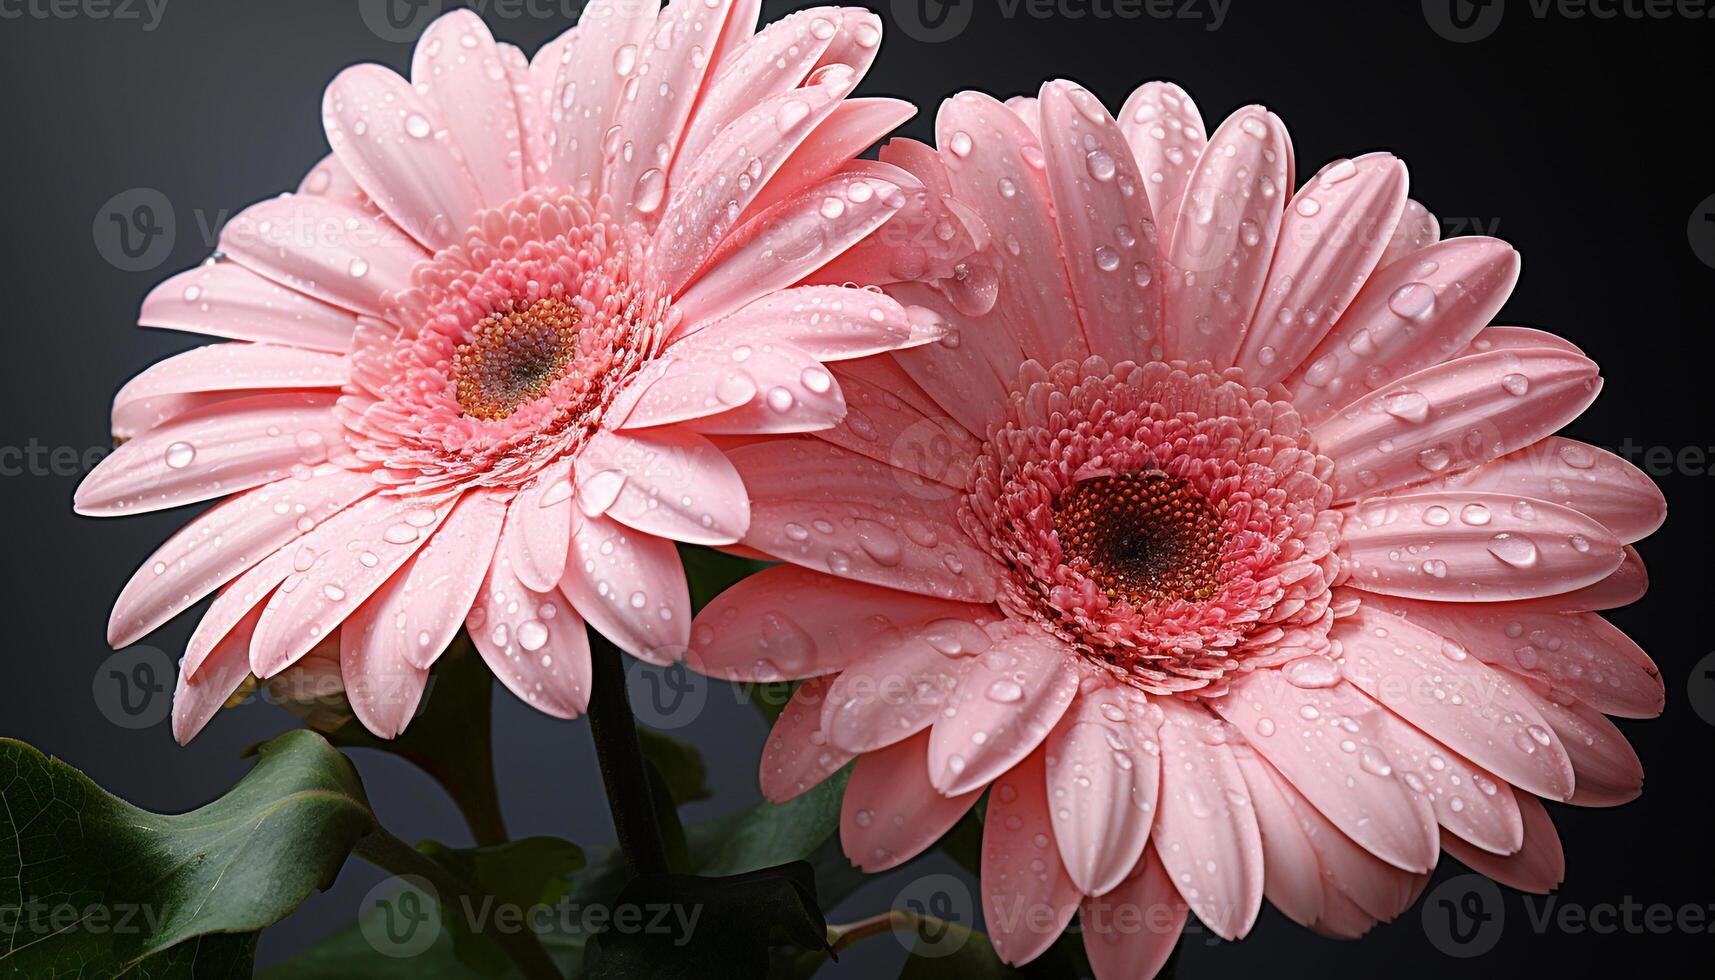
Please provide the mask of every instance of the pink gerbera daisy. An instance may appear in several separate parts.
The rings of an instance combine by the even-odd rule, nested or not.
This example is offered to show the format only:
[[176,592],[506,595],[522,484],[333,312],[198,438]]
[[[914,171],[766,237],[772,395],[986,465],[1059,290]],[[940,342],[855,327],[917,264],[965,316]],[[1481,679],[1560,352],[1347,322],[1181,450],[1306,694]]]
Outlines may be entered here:
[[945,197],[938,211],[904,214],[879,236],[891,243],[894,298],[937,311],[952,327],[939,343],[835,367],[850,409],[841,426],[811,435],[753,441],[730,454],[752,494],[753,522],[740,547],[786,561],[720,595],[693,626],[692,664],[721,678],[805,679],[766,746],[760,778],[771,799],[792,797],[855,759],[840,829],[848,856],[868,871],[893,867],[929,847],[988,790],[980,873],[984,918],[1003,959],[1022,964],[1044,951],[1081,907],[1087,953],[1101,978],[1150,976],[1174,947],[1187,908],[1220,937],[1244,936],[1266,895],[1286,916],[1329,936],[1354,937],[1410,906],[1443,851],[1509,884],[1540,891],[1557,884],[1564,864],[1540,799],[1603,807],[1634,798],[1643,778],[1637,758],[1607,716],[1650,717],[1663,707],[1663,683],[1647,656],[1595,612],[1638,599],[1646,583],[1632,543],[1660,526],[1666,505],[1649,479],[1613,455],[1552,434],[1591,404],[1601,386],[1596,366],[1565,340],[1532,329],[1489,325],[1517,279],[1518,255],[1493,238],[1437,240],[1436,221],[1407,195],[1405,166],[1385,152],[1330,163],[1294,193],[1293,153],[1281,120],[1261,107],[1242,108],[1208,137],[1190,98],[1170,83],[1144,85],[1115,121],[1089,92],[1055,81],[1035,101],[959,95],[938,116],[939,151],[901,140],[882,152]]
[[247,677],[272,678],[320,646],[334,651],[355,714],[379,736],[396,736],[414,713],[430,667],[463,625],[495,673],[515,694],[555,717],[580,714],[591,696],[586,621],[630,653],[663,663],[681,657],[691,623],[686,581],[673,542],[734,543],[751,521],[744,485],[708,435],[811,431],[843,416],[843,395],[823,363],[939,337],[938,327],[876,291],[805,284],[816,270],[869,234],[923,189],[906,172],[853,158],[913,112],[899,100],[847,98],[877,53],[881,22],[866,10],[830,7],[800,11],[757,32],[758,0],[596,0],[579,22],[529,61],[463,9],[435,21],[416,46],[410,81],[374,64],[349,68],[331,83],[322,106],[331,153],[296,190],[243,211],[224,229],[215,258],[158,286],[143,303],[142,323],[238,340],[195,349],[146,370],[117,394],[112,425],[125,443],[78,488],[79,513],[115,516],[225,497],[147,560],[118,598],[108,635],[115,647],[130,643],[219,588],[181,664],[174,734],[188,740]]

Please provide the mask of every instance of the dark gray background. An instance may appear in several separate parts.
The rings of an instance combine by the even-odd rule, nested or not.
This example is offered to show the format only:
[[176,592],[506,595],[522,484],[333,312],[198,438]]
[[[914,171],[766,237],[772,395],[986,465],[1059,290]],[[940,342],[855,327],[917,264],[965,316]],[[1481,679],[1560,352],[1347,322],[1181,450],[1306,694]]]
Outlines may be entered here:
[[[1231,0],[1216,31],[1207,0],[1154,0],[1170,16],[1035,17],[1030,6],[975,0],[969,25],[953,39],[929,44],[894,25],[864,92],[909,97],[926,108],[905,133],[927,139],[937,101],[963,87],[1013,95],[1057,74],[1081,80],[1115,109],[1138,82],[1164,76],[1188,87],[1211,124],[1243,103],[1265,102],[1290,125],[1302,176],[1335,157],[1386,147],[1412,165],[1413,194],[1445,220],[1447,235],[1494,232],[1524,252],[1524,275],[1502,318],[1566,334],[1604,365],[1607,391],[1571,434],[1601,445],[1646,447],[1672,507],[1667,528],[1641,546],[1655,581],[1648,598],[1611,616],[1657,658],[1667,679],[1669,709],[1660,721],[1625,724],[1650,773],[1644,798],[1615,812],[1552,808],[1568,850],[1569,880],[1557,902],[1586,908],[1626,902],[1709,908],[1715,896],[1710,825],[1712,729],[1693,708],[1715,706],[1715,684],[1692,669],[1715,645],[1707,638],[1710,538],[1708,331],[1715,280],[1715,226],[1703,219],[1715,190],[1710,141],[1713,21],[1700,17],[1569,17],[1583,7],[1494,1],[1468,44],[1446,39],[1447,3],[1307,3]],[[153,810],[187,810],[215,796],[248,769],[237,750],[293,724],[281,709],[257,705],[222,714],[188,749],[175,747],[165,725],[131,732],[109,722],[92,696],[108,607],[132,569],[190,515],[170,512],[116,522],[78,519],[69,507],[84,455],[108,445],[107,398],[129,375],[196,340],[133,327],[138,302],[152,283],[205,257],[224,216],[294,184],[325,151],[318,110],[321,88],[343,65],[371,59],[405,70],[411,49],[368,30],[356,2],[169,0],[157,22],[137,0],[131,18],[93,16],[108,4],[0,0],[0,139],[4,184],[0,241],[0,444],[5,525],[5,667],[0,680],[0,730],[71,761],[113,792]],[[1484,976],[1537,967],[1601,977],[1665,962],[1709,962],[1710,934],[1537,930],[1526,901],[1509,892],[1499,946],[1476,961],[1447,960],[1428,939],[1417,908],[1360,944],[1321,941],[1267,910],[1251,941],[1230,945],[1188,941],[1181,976],[1439,975],[1453,968]],[[499,778],[513,834],[559,834],[590,846],[612,839],[585,724],[552,722],[496,695]],[[766,727],[729,689],[716,686],[687,734],[705,750],[718,796],[691,815],[722,813],[755,800],[755,761]],[[403,838],[466,839],[456,813],[424,775],[393,759],[360,752],[356,761],[382,819]],[[156,188],[173,208],[171,252],[146,271],[122,271],[104,259],[92,229],[109,198],[134,188]],[[379,874],[354,860],[335,887],[263,938],[263,962],[277,960],[347,921]],[[531,50],[564,27],[577,2],[489,0],[483,8],[497,35]],[[919,874],[951,868],[943,860],[876,880],[832,918],[879,912]],[[885,936],[853,951],[827,976],[892,976],[904,952]],[[178,656],[195,617],[182,617],[145,641]],[[1127,0],[1073,0],[1064,10],[1127,12]],[[809,3],[769,3],[769,19]],[[1439,876],[1463,873],[1450,859]]]

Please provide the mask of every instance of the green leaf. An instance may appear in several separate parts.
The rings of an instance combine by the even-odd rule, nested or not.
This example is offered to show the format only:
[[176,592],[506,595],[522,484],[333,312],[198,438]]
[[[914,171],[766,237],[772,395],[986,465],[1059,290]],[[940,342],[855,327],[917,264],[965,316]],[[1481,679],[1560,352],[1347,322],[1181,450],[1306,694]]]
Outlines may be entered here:
[[707,858],[698,862],[697,868],[700,874],[719,876],[740,874],[808,857],[838,829],[841,801],[851,771],[849,766],[797,798],[780,805],[764,802],[745,810],[715,841],[701,836],[703,850],[699,851],[697,839],[692,842],[693,858],[706,852]]
[[139,980],[248,980],[253,976],[256,933],[241,934],[213,934],[190,939],[140,962],[133,972]]
[[[223,977],[244,975],[255,932],[289,915],[313,890],[329,887],[356,841],[374,827],[373,815],[351,763],[317,734],[296,730],[260,746],[256,767],[219,800],[184,815],[162,815],[139,809],[103,791],[79,771],[20,742],[0,739],[0,834],[11,846],[0,846],[0,906],[20,912],[0,918],[0,975],[40,978],[111,976],[130,970],[147,977]],[[209,934],[240,934],[209,938],[192,949],[157,955]]]
[[498,799],[492,761],[491,714],[493,676],[473,650],[469,636],[461,630],[448,650],[438,659],[426,687],[419,713],[396,740],[377,739],[355,718],[327,736],[340,747],[371,749],[399,755],[431,775],[449,794],[461,810],[478,844],[500,844],[507,839]]
[[650,728],[639,726],[638,731],[643,755],[658,771],[669,791],[674,804],[679,806],[710,799],[713,793],[707,785],[706,767],[698,750],[690,744]]
[[[635,880],[619,894],[613,923],[597,937],[585,975],[590,980],[750,980],[767,975],[771,948],[787,944],[809,950],[827,949],[827,929],[814,895],[814,874],[808,863],[796,862],[780,867],[720,878],[679,875],[652,876]],[[629,922],[620,920],[617,910],[639,910]]]
[[1022,973],[1002,962],[985,934],[956,924],[937,921],[919,925],[916,943],[900,975],[900,980],[938,980],[956,976],[962,980],[1006,980],[1023,977]]
[[550,837],[532,837],[506,844],[456,850],[434,841],[419,843],[418,850],[460,878],[501,902],[524,907],[555,904],[571,891],[573,874],[586,866],[583,849],[568,841]]

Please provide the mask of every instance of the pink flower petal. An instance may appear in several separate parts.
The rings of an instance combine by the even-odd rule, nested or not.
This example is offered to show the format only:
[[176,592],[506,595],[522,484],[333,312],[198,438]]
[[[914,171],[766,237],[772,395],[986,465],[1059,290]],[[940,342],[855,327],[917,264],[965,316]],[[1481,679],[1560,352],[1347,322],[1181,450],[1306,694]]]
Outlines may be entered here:
[[1084,895],[1102,895],[1119,886],[1139,862],[1154,819],[1161,775],[1159,754],[1145,750],[1139,727],[1145,700],[1129,689],[1107,686],[1082,693],[1045,742],[1047,787],[1056,841],[1068,874]]
[[1539,800],[1529,796],[1520,796],[1519,801],[1525,824],[1524,847],[1517,853],[1504,858],[1473,847],[1448,835],[1444,842],[1448,853],[1473,870],[1511,888],[1534,894],[1547,894],[1558,888],[1565,878],[1565,860],[1559,837],[1549,816]]
[[791,344],[823,362],[846,361],[937,340],[937,334],[921,329],[907,309],[888,296],[869,289],[829,286],[811,286],[779,291],[762,298],[727,317],[697,329],[694,339],[718,337],[729,342],[743,336],[752,344],[771,341]]
[[1388,244],[1377,265],[1377,269],[1383,269],[1440,241],[1440,224],[1438,219],[1416,200],[1408,199]]
[[1652,535],[1665,521],[1668,504],[1656,483],[1633,464],[1607,451],[1573,440],[1552,436],[1466,472],[1429,484],[1428,489],[1502,493],[1560,504],[1599,521],[1624,543],[1631,543]]
[[337,389],[348,381],[347,359],[334,354],[264,343],[224,343],[195,348],[157,363],[131,379],[115,396],[111,422],[116,437],[130,439],[154,428],[164,422],[209,404],[211,392],[226,397],[240,393],[288,389]]
[[583,618],[606,638],[633,655],[655,664],[668,665],[684,659],[690,638],[691,606],[686,577],[678,551],[671,541],[633,530],[605,517],[587,517],[579,514],[571,540],[572,557],[558,586]]
[[1165,713],[1160,735],[1162,782],[1159,810],[1153,835],[1154,847],[1177,890],[1205,926],[1224,939],[1232,940],[1249,933],[1261,906],[1264,880],[1263,853],[1256,816],[1243,778],[1231,751],[1221,740],[1221,722],[1199,707],[1170,698],[1151,700]]
[[286,344],[307,349],[339,353],[348,350],[357,321],[351,312],[316,300],[265,278],[233,262],[213,262],[180,273],[155,286],[144,300],[139,319],[141,326],[189,332],[235,340]]
[[1455,642],[1477,659],[1527,679],[1540,681],[1605,713],[1628,718],[1653,718],[1660,714],[1666,702],[1661,672],[1642,649],[1624,633],[1595,613],[1560,614],[1518,609],[1511,604],[1455,604],[1410,600],[1383,596],[1365,597],[1365,603],[1399,616]]
[[198,734],[251,674],[248,653],[250,640],[261,613],[260,608],[252,608],[234,627],[215,643],[205,656],[202,668],[193,676],[182,664],[176,685],[172,713],[172,733],[178,744],[185,745]]
[[711,676],[733,681],[797,680],[838,671],[883,653],[876,644],[922,634],[954,655],[980,652],[988,638],[972,622],[997,615],[992,609],[847,581],[791,565],[778,565],[749,576],[714,598],[698,615],[692,630],[691,666]]
[[1594,362],[1566,352],[1537,349],[1520,351],[1503,350],[1447,361],[1376,390],[1314,427],[1318,449],[1336,461],[1334,484],[1337,499],[1350,500],[1456,473],[1533,444],[1579,416],[1600,393],[1601,380]]
[[[750,508],[742,479],[727,457],[704,437],[675,427],[631,432],[599,431],[593,435],[577,461],[578,503],[586,517],[604,514],[641,532],[682,542],[711,545],[733,543],[743,536],[750,523]],[[615,480],[621,483],[612,495],[605,492]]]
[[1040,103],[1048,177],[1054,208],[1055,222],[1089,350],[1113,361],[1149,361],[1152,348],[1160,349],[1162,302],[1159,232],[1137,166],[1120,129],[1093,95],[1071,82],[1056,81],[1043,86]]
[[[914,116],[917,110],[911,102],[890,98],[848,98],[840,103],[786,159],[747,209],[746,219],[778,204],[804,188],[838,171]],[[879,285],[880,281],[866,277],[835,276],[826,284],[842,284],[848,281]],[[884,151],[881,159],[886,163],[894,163]],[[875,239],[868,239],[852,250],[860,249]],[[849,250],[836,264],[853,254]],[[821,276],[829,267],[825,267],[816,274]],[[867,11],[855,11],[869,17]]]
[[840,829],[841,846],[851,862],[867,873],[879,873],[904,863],[932,846],[974,806],[983,789],[950,798],[940,795],[929,782],[926,765],[928,733],[924,733],[858,758],[842,801]]
[[1555,349],[1585,357],[1583,350],[1565,338],[1539,329],[1515,326],[1495,325],[1483,328],[1467,347],[1454,356],[1467,356],[1499,349],[1516,350],[1538,348]]
[[572,536],[573,504],[572,461],[568,457],[547,467],[511,501],[502,537],[502,545],[511,559],[514,572],[525,586],[535,592],[548,592],[557,587],[566,571]]
[[[1239,730],[1247,741],[1333,824],[1376,857],[1408,871],[1427,871],[1435,866],[1436,840],[1434,817],[1428,805],[1413,798],[1411,791],[1395,777],[1384,745],[1386,710],[1350,686],[1338,684],[1338,668],[1324,658],[1313,657],[1281,670],[1261,669],[1236,680],[1228,696],[1209,700],[1213,710]],[[1287,679],[1300,677],[1321,687],[1300,686]]]
[[819,438],[932,482],[962,489],[968,482],[980,443],[919,388],[893,358],[877,357],[832,367],[846,402],[847,412],[840,424],[814,434]]
[[295,193],[306,196],[322,197],[366,212],[377,213],[371,200],[345,166],[339,162],[338,157],[330,153],[309,170],[299,185]]
[[423,92],[445,121],[449,142],[456,147],[486,206],[495,207],[517,197],[525,189],[519,109],[499,48],[481,17],[471,10],[454,10],[435,20],[421,36],[414,50],[411,72],[413,87]]
[[1407,174],[1404,164],[1388,153],[1373,153],[1328,164],[1299,191],[1286,209],[1281,233],[1259,304],[1237,360],[1248,383],[1264,387],[1282,380],[1301,364],[1323,335],[1339,320],[1377,264],[1398,223],[1406,202]]
[[1101,897],[1085,899],[1081,907],[1084,947],[1097,977],[1133,977],[1145,980],[1155,977],[1175,951],[1183,932],[1189,909],[1179,897],[1158,856],[1151,849],[1140,862],[1135,875],[1112,892]]
[[845,577],[903,590],[971,602],[992,601],[999,571],[993,560],[971,542],[957,522],[958,492],[812,438],[800,437],[744,446],[729,454],[752,498],[753,523],[742,543],[778,558]]
[[873,651],[841,672],[830,687],[822,711],[822,728],[831,744],[850,752],[870,752],[916,735],[935,721],[949,704],[976,661],[966,654],[980,654],[990,646],[990,637],[968,619],[952,618],[926,622],[898,637],[882,635],[880,643],[871,643]]
[[591,687],[591,668],[588,636],[582,619],[559,589],[538,593],[520,583],[503,548],[496,555],[465,623],[471,638],[493,674],[519,699],[552,717],[568,719],[580,716],[587,709]]
[[363,315],[382,316],[386,307],[384,297],[409,285],[411,270],[430,255],[387,217],[322,198],[287,195],[256,203],[233,217],[220,232],[219,249],[235,263],[307,296]]
[[969,666],[941,716],[934,721],[929,751],[930,781],[945,795],[959,795],[996,779],[1039,746],[1071,705],[1080,681],[1071,652],[1057,639],[1028,627],[1017,627],[1001,636]]
[[760,767],[760,782],[763,795],[770,801],[777,804],[789,801],[818,785],[847,764],[854,756],[830,745],[819,727],[823,701],[831,681],[829,677],[809,679],[799,686],[775,723],[762,752]]
[[1623,563],[1623,547],[1604,527],[1580,513],[1542,501],[1533,502],[1528,510],[1516,507],[1519,498],[1479,493],[1429,493],[1367,501],[1349,512],[1341,552],[1351,576],[1349,584],[1369,592],[1446,602],[1492,602],[1552,595],[1600,582]]
[[1062,866],[1052,839],[1053,828],[1044,783],[1043,753],[1031,754],[994,782],[985,816],[980,868],[983,919],[996,953],[1005,964],[1022,965],[1036,958],[1056,940],[1079,907],[1079,893]]
[[1282,120],[1261,106],[1249,106],[1236,111],[1213,133],[1189,182],[1178,212],[1162,216],[1163,227],[1171,227],[1164,265],[1164,341],[1167,357],[1192,361],[1210,359],[1220,368],[1234,363],[1251,316],[1261,296],[1281,227],[1282,211],[1293,184],[1291,143]]
[[1373,388],[1436,364],[1468,344],[1504,304],[1518,278],[1521,258],[1507,243],[1487,238],[1462,238],[1439,243],[1383,269],[1370,278],[1346,312],[1287,383],[1298,411],[1310,422],[1318,422]]
[[704,330],[679,343],[642,370],[609,411],[616,428],[631,430],[684,422],[687,428],[710,434],[760,435],[814,431],[831,427],[845,415],[843,396],[832,374],[810,353],[786,341],[772,341],[747,332]]
[[218,497],[282,479],[300,468],[307,474],[310,467],[326,461],[329,449],[343,446],[343,429],[332,415],[333,394],[292,393],[263,395],[224,401],[184,414],[122,445],[98,464],[79,486],[73,501],[76,511],[87,516],[108,516],[155,511]]
[[891,287],[888,292],[901,302],[930,309],[947,323],[946,334],[939,342],[896,353],[893,357],[923,390],[933,393],[941,408],[971,433],[986,433],[989,425],[1004,418],[1009,404],[1010,389],[1025,358],[1015,339],[1000,324],[997,313],[975,318],[964,316],[922,284],[903,284]]
[[1258,823],[1264,857],[1264,896],[1285,916],[1300,925],[1310,927],[1324,915],[1323,877],[1318,856],[1297,816],[1297,808],[1312,809],[1308,803],[1301,800],[1289,802],[1290,786],[1248,745],[1235,745],[1232,750],[1244,779]]
[[1430,802],[1440,826],[1460,838],[1493,853],[1506,854],[1517,850],[1522,840],[1523,828],[1512,788],[1506,781],[1476,766],[1406,722],[1396,719],[1384,726],[1382,739],[1388,758],[1397,776],[1413,791]]
[[1624,558],[1619,568],[1602,580],[1578,590],[1509,603],[1506,608],[1521,611],[1553,612],[1557,613],[1599,611],[1614,609],[1629,605],[1641,599],[1648,591],[1649,581],[1646,569],[1639,554],[1634,547],[1627,545],[1624,549]]
[[572,188],[592,199],[603,186],[603,162],[605,142],[615,119],[623,88],[635,74],[642,47],[653,32],[660,9],[658,4],[628,0],[595,0],[584,10],[575,28],[558,38],[557,60],[546,47],[532,65],[532,75],[553,76],[552,88],[543,101],[556,130],[551,180],[542,182]]
[[[378,622],[384,627],[376,635],[376,641],[394,644],[400,657],[418,669],[428,670],[446,650],[464,624],[495,556],[507,508],[504,496],[479,490],[465,494],[419,552],[410,559],[389,585]],[[383,601],[379,596],[369,601],[372,606]]]
[[462,160],[444,113],[396,73],[373,63],[347,67],[329,86],[323,100],[323,122],[330,148],[378,207],[415,240],[434,251],[455,243],[484,205],[476,180]]
[[1134,91],[1117,117],[1122,130],[1132,148],[1149,200],[1150,212],[1166,221],[1177,215],[1181,199],[1207,143],[1207,136],[1201,116],[1191,97],[1175,83],[1152,80]]
[[1527,684],[1519,691],[1539,712],[1566,748],[1576,777],[1575,792],[1568,802],[1575,806],[1594,807],[1618,806],[1638,798],[1642,792],[1644,774],[1641,761],[1623,733],[1596,709],[1538,684]]
[[397,592],[403,591],[404,582],[389,583],[351,614],[340,629],[340,668],[347,699],[355,716],[370,732],[383,739],[393,739],[401,733],[417,711],[429,676],[428,670],[417,667],[404,657],[401,644],[391,635],[398,632],[389,616]]
[[307,480],[288,478],[235,496],[205,512],[169,539],[136,571],[115,602],[108,626],[108,640],[115,649],[128,646],[305,532],[380,487],[367,475],[329,467],[324,467]]
[[1355,686],[1450,749],[1526,791],[1563,800],[1571,796],[1575,778],[1565,748],[1527,698],[1518,693],[1519,682],[1473,658],[1441,636],[1384,612],[1361,605],[1355,615],[1337,623],[1329,637],[1340,644],[1343,675]]

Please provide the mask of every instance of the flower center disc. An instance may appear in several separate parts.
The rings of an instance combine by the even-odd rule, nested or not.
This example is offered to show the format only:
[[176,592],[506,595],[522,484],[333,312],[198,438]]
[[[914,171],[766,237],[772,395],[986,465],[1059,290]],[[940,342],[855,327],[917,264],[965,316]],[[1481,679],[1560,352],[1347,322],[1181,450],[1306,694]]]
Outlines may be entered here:
[[1222,521],[1203,496],[1183,481],[1158,470],[1089,479],[1068,488],[1055,504],[1053,518],[1056,535],[1068,562],[1099,585],[1110,599],[1123,600],[1135,605],[1174,600],[1203,601],[1216,594],[1223,544]]
[[522,309],[493,312],[475,326],[471,342],[457,347],[452,368],[457,400],[466,415],[488,421],[503,420],[524,404],[542,395],[571,368],[576,352],[579,316],[575,309],[561,299],[547,296]]

